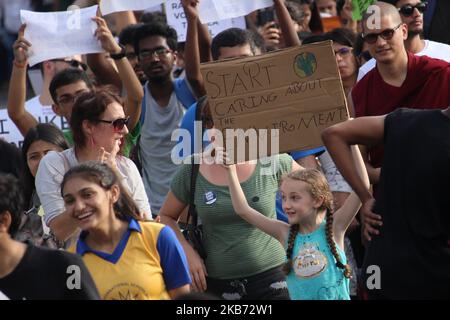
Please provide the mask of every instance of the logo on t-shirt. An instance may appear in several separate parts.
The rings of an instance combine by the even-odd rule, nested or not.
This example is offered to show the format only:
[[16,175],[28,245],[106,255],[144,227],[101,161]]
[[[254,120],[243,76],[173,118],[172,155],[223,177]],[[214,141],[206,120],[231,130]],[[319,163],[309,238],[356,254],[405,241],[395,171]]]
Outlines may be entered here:
[[299,251],[298,256],[294,259],[293,268],[296,275],[301,278],[309,278],[317,276],[324,271],[327,265],[327,259],[323,253],[317,249],[316,244],[310,243],[305,243]]
[[210,205],[216,202],[217,198],[216,194],[212,191],[207,191],[204,195],[204,200],[205,204]]

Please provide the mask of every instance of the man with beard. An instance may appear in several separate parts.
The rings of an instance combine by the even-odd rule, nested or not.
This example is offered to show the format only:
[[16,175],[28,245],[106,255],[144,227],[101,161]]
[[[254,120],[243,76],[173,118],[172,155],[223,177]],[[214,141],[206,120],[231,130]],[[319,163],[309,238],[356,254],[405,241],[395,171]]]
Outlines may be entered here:
[[171,140],[172,132],[179,127],[186,109],[196,101],[195,96],[186,79],[172,79],[172,70],[177,57],[177,34],[175,30],[167,25],[159,23],[143,24],[135,31],[134,38],[135,53],[137,54],[141,68],[148,80],[144,87],[145,94],[140,117],[141,134],[138,146],[144,184],[151,206],[152,214],[157,215],[168,191],[171,179],[176,170],[177,166],[171,159],[171,151],[177,142]]
[[[424,12],[427,10],[428,6],[427,2],[419,0],[382,0],[385,2],[395,5],[399,12],[403,23],[407,24],[408,30],[408,36],[405,42],[405,46],[406,50],[416,55],[421,56],[425,55],[433,58],[440,59],[450,62],[450,45],[445,44],[429,40],[425,40],[421,38],[424,27]],[[358,77],[358,81],[364,77],[367,73],[375,67],[376,63],[376,59],[371,59],[359,69]]]

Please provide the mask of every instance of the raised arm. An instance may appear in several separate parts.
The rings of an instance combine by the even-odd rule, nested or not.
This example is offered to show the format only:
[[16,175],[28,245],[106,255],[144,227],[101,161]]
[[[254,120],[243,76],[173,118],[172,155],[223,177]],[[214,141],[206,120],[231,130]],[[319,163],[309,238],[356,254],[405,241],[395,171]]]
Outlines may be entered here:
[[295,27],[290,15],[285,4],[285,0],[274,0],[274,6],[278,19],[279,25],[285,40],[286,47],[298,46],[302,44],[295,30]]
[[230,165],[228,168],[228,175],[229,187],[233,208],[237,214],[249,223],[273,237],[276,238],[284,247],[289,231],[289,225],[286,223],[275,219],[271,219],[265,216],[248,205],[248,203],[239,181],[236,170],[236,165]]
[[202,24],[200,20],[201,19],[197,19],[198,37],[198,47],[200,51],[200,62],[203,63],[208,62],[214,60],[212,59],[211,46],[212,40],[208,29],[207,26]]
[[31,45],[24,37],[25,25],[22,25],[19,30],[18,38],[13,46],[14,56],[14,60],[8,94],[7,109],[9,118],[10,118],[19,130],[22,135],[25,136],[29,130],[37,125],[38,123],[34,116],[25,109],[26,91],[27,54],[28,50]]
[[[352,192],[341,207],[334,214],[333,226],[334,236],[337,243],[343,248],[344,246],[344,239],[345,233],[350,224],[359,210],[361,206],[361,202],[355,192]],[[355,164],[358,175],[361,177],[366,188],[369,189],[370,185],[369,179],[360,150],[357,145],[351,146],[352,154],[352,162]]]
[[[350,148],[351,145],[360,144],[370,146],[379,144],[383,141],[385,116],[380,116],[376,117],[363,117],[337,124],[324,130],[322,134],[322,138],[338,169],[360,199],[363,205],[361,211],[364,216],[364,220],[370,225],[365,224],[369,233],[375,233],[379,232],[371,227],[380,224],[381,217],[372,212],[374,201],[373,197],[369,191],[354,165]],[[370,240],[369,234],[365,234],[366,238]]]
[[[125,100],[125,115],[130,116],[129,129],[133,130],[139,120],[141,109],[141,105],[144,94],[143,89],[131,65],[126,57],[120,59],[114,60],[117,67],[119,76],[122,84],[125,89],[127,94]],[[116,54],[121,52],[121,48],[114,39],[112,34],[103,18],[99,17],[94,17],[93,20],[97,23],[98,27],[95,34],[100,41],[104,50],[111,54]]]
[[186,77],[194,92],[197,97],[200,97],[206,94],[204,86],[203,78],[200,71],[200,53],[198,43],[198,37],[199,17],[198,8],[199,0],[182,0],[182,4],[184,9],[187,21],[187,32],[185,48],[185,61]]

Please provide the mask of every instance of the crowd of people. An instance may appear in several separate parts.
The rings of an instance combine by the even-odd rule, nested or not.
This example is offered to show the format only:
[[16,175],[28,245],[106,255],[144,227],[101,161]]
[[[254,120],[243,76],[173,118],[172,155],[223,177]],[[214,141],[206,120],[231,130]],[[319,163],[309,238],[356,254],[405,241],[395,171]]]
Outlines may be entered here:
[[[26,102],[29,86],[27,71],[32,44],[25,36],[27,25],[13,23],[11,3],[0,1],[3,24],[1,31],[1,74],[9,74],[7,114],[24,138],[20,148],[0,138],[0,299],[102,299],[106,300],[187,299],[193,296],[206,299],[253,300],[450,299],[450,222],[448,188],[450,177],[450,9],[447,2],[438,0],[384,0],[373,3],[377,10],[363,13],[361,20],[354,20],[352,0],[273,0],[273,7],[262,9],[245,16],[247,29],[229,28],[211,38],[207,26],[201,23],[198,0],[181,0],[187,23],[186,42],[179,42],[176,30],[167,24],[164,12],[119,12],[107,17],[91,17],[96,25],[95,35],[104,52],[42,61],[42,91]],[[258,56],[272,51],[331,40],[350,119],[322,131],[322,147],[270,156],[276,168],[268,174],[261,159],[231,165],[226,151],[218,142],[201,63]],[[95,0],[64,1],[18,1],[15,8],[49,11],[65,9],[68,5],[91,6]],[[31,110],[48,106],[70,126],[63,130],[52,124],[41,123]],[[179,142],[171,137],[179,127],[190,131],[190,153],[183,149],[181,165],[172,158]],[[194,121],[202,121],[202,144],[198,147]],[[196,231],[197,243],[185,235],[191,226]],[[378,24],[372,21],[373,11],[378,15]]]

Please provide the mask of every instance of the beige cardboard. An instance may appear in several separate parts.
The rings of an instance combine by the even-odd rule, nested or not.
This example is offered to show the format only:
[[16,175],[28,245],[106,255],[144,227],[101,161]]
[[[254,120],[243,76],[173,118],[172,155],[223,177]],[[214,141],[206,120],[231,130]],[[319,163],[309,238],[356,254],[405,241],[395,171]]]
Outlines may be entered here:
[[279,129],[279,153],[314,148],[323,145],[320,134],[323,129],[348,119],[348,114],[345,96],[334,54],[330,41],[291,48],[258,56],[202,64],[201,71],[204,79],[215,127],[221,130],[225,136],[225,128],[239,129]]

